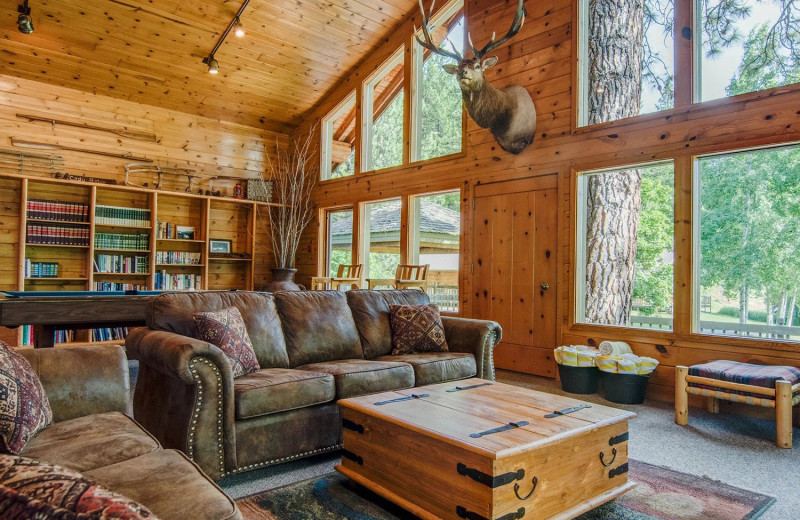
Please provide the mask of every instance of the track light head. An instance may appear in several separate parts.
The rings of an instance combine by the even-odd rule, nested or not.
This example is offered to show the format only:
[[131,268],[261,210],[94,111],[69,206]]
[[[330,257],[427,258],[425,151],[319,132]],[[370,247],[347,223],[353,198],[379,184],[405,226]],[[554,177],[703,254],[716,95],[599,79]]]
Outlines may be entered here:
[[208,64],[208,71],[209,73],[214,75],[218,74],[219,70],[219,64],[217,60],[212,56],[210,56],[203,61]]
[[25,0],[22,5],[18,5],[18,12],[20,13],[17,22],[19,31],[24,34],[29,34],[33,33],[34,29],[32,19],[30,15],[31,10],[28,4],[27,0]]
[[238,17],[237,17],[235,21],[234,30],[234,35],[238,38],[244,37],[246,33],[244,27]]

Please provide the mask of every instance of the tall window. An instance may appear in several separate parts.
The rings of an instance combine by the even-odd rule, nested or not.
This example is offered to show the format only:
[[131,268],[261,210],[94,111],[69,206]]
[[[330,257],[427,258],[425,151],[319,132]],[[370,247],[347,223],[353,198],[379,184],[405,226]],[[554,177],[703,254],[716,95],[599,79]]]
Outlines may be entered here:
[[774,0],[695,0],[698,30],[695,40],[698,83],[696,97],[698,101],[706,101],[781,86],[800,81],[800,10],[794,2]]
[[696,333],[799,341],[800,334],[800,309],[798,305],[800,280],[800,145],[784,147],[702,157],[697,160],[696,171],[697,191],[695,214],[695,267],[697,271],[696,302]]
[[364,89],[362,114],[363,126],[362,132],[363,152],[363,171],[370,171],[400,165],[402,161],[404,117],[403,86],[404,69],[403,60],[404,50],[402,46],[366,83]]
[[327,261],[329,276],[337,276],[339,264],[352,265],[353,231],[353,209],[327,211],[327,238],[326,242],[327,250]]
[[354,91],[327,116],[322,121],[321,173],[322,179],[335,179],[354,174],[355,142],[355,112],[356,96]]
[[[452,59],[430,52],[415,41],[413,49],[415,91],[417,95],[412,102],[412,160],[424,160],[460,152],[462,148],[462,134],[463,120],[461,91],[455,78],[443,70],[442,66],[453,63]],[[459,0],[441,11],[430,24],[431,36],[438,45],[458,52],[463,56],[464,34],[463,1]]]
[[413,215],[412,238],[413,264],[428,264],[428,293],[432,303],[437,304],[443,311],[458,312],[458,286],[460,231],[460,190],[437,194],[416,196],[413,200]]
[[580,48],[579,125],[592,125],[671,108],[674,104],[674,75],[673,0],[644,0],[640,2],[613,2],[609,0],[581,0]]
[[585,323],[663,329],[672,329],[673,301],[674,212],[674,178],[672,162],[637,166],[628,169],[587,172],[580,175],[578,186],[578,228],[576,262],[577,271],[576,321]]
[[365,257],[366,263],[364,270],[367,278],[394,278],[397,266],[400,262],[401,201],[397,199],[383,201],[365,204],[365,220],[364,227],[365,249],[367,253]]

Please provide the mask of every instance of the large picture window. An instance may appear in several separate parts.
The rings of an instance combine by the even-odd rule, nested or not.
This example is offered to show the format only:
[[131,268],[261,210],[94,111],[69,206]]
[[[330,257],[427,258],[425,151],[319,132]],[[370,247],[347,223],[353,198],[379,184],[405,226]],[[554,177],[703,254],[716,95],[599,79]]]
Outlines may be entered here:
[[345,209],[343,210],[334,210],[326,212],[327,218],[326,226],[327,234],[326,240],[327,252],[326,256],[328,268],[328,276],[334,277],[338,275],[338,271],[339,265],[352,265],[353,235],[353,209]]
[[800,309],[798,300],[800,283],[800,145],[793,146],[702,157],[697,160],[696,169],[697,193],[695,212],[695,262],[697,284],[695,301],[696,333],[796,341],[800,340]]
[[443,193],[417,196],[413,198],[412,250],[414,264],[428,264],[429,268],[427,276],[428,292],[431,302],[438,305],[442,311],[458,312],[458,288],[460,229],[460,190]]
[[672,108],[674,104],[674,39],[672,31],[674,20],[673,0],[654,0],[613,2],[609,0],[581,0],[580,46],[579,125],[590,125],[607,122]]
[[365,83],[363,99],[362,118],[363,122],[362,135],[363,148],[362,169],[366,171],[377,170],[402,164],[403,153],[404,103],[403,81],[404,75],[403,49],[402,47]]
[[585,172],[580,175],[578,185],[576,276],[576,321],[582,323],[671,330],[673,311],[674,205],[674,175],[672,162],[634,166],[626,169]]
[[[453,76],[443,70],[442,65],[453,64],[454,60],[431,52],[414,41],[413,66],[416,97],[413,101],[412,114],[412,145],[411,156],[414,161],[424,160],[457,153],[462,150],[462,132],[463,124],[462,95],[458,83]],[[454,48],[459,54],[464,55],[464,32],[463,1],[458,1],[444,8],[430,24],[430,33],[435,43],[452,51]]]
[[354,91],[322,121],[321,174],[323,180],[340,178],[354,174],[355,144],[356,96]]
[[364,236],[366,253],[364,271],[367,278],[393,279],[400,259],[401,200],[397,199],[388,200],[364,204]]

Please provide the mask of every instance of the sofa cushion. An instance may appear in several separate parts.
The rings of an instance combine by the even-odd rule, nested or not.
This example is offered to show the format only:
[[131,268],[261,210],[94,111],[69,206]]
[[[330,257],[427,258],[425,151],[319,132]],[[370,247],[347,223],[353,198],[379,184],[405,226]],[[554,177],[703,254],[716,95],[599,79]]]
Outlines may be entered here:
[[438,306],[428,304],[426,305],[390,305],[390,321],[392,332],[392,355],[400,355],[431,352],[447,352],[448,348]]
[[283,333],[272,294],[232,291],[206,291],[201,292],[167,293],[154,297],[147,308],[146,313],[147,326],[151,329],[171,332],[192,337],[196,337],[196,327],[193,317],[196,312],[217,311],[233,306],[239,310],[244,321],[259,364],[263,368],[287,368],[289,363]]
[[365,359],[370,359],[391,353],[392,348],[391,331],[389,313],[389,306],[393,304],[400,305],[420,305],[429,303],[428,295],[424,292],[417,289],[408,289],[404,290],[381,291],[373,290],[349,290],[346,295],[360,337]]
[[72,419],[54,424],[34,437],[22,451],[21,455],[59,465],[81,472],[115,463],[148,453],[161,450],[159,443],[131,418],[119,412],[109,412]]
[[415,379],[415,386],[419,386],[444,382],[477,376],[477,371],[475,359],[472,354],[453,352],[432,353],[382,356],[374,359],[376,361],[397,361],[407,363],[413,367]]
[[410,364],[393,361],[374,361],[357,359],[335,361],[315,363],[297,367],[298,369],[316,372],[324,372],[333,375],[336,389],[336,399],[342,399],[372,393],[401,389],[406,389],[414,386],[414,371]]
[[0,452],[18,454],[35,434],[49,426],[53,419],[53,414],[40,380],[28,361],[0,340]]
[[222,310],[196,313],[193,317],[197,327],[197,338],[208,342],[220,348],[229,360],[234,378],[245,375],[260,369],[243,319],[238,309],[232,306]]
[[279,292],[274,295],[277,309],[283,326],[290,367],[295,367],[312,363],[345,359],[362,359],[363,355],[358,333],[344,293],[339,291],[297,291],[293,292]]
[[234,395],[236,419],[244,419],[299,408],[332,401],[335,396],[334,378],[330,374],[288,369],[263,369],[241,377],[234,381]]
[[85,476],[94,480],[101,484],[145,505],[156,515],[164,520],[192,519],[199,518],[206,520],[241,520],[241,515],[233,501],[191,461],[181,452],[174,450],[163,450],[87,472]]
[[33,519],[42,518],[86,520],[93,519],[142,520],[158,520],[145,506],[101,486],[77,472],[68,469],[22,457],[0,454],[0,518],[13,519]]

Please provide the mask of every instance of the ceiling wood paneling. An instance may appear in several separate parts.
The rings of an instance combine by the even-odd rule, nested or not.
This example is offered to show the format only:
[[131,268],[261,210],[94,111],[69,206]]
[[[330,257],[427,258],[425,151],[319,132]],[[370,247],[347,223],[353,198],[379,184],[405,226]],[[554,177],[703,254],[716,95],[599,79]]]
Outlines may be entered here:
[[252,0],[241,18],[248,35],[240,39],[230,34],[216,54],[221,70],[217,76],[208,75],[203,61],[240,6],[242,0],[31,0],[35,32],[27,36],[16,30],[17,2],[11,0],[0,5],[3,44],[0,50],[0,67],[6,74],[217,119],[284,132],[292,130],[362,57],[382,42],[414,11],[415,0],[336,0],[330,1]]

